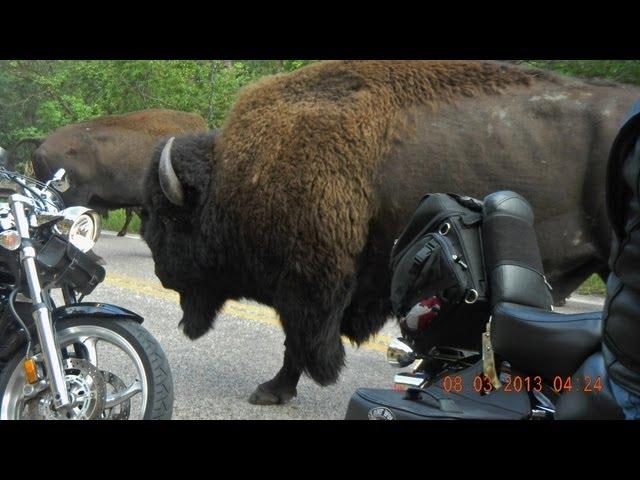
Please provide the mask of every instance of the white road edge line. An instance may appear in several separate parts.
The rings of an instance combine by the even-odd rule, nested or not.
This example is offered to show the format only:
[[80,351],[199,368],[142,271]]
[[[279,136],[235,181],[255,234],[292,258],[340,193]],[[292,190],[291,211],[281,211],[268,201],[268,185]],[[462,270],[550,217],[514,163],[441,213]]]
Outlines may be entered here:
[[604,297],[583,295],[577,294],[572,294],[567,300],[566,305],[575,304],[582,304],[586,305],[604,307],[605,299]]
[[[117,236],[118,232],[106,230],[102,230],[104,231],[101,231],[101,235],[113,236]],[[128,238],[137,239],[141,239],[141,236],[138,234],[126,234],[125,237]]]

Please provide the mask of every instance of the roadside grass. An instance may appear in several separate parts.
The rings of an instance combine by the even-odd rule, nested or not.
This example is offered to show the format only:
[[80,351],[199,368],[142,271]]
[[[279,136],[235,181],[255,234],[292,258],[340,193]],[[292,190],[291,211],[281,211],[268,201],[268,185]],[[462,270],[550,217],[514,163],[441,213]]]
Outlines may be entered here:
[[598,275],[594,274],[589,278],[581,285],[577,291],[577,293],[584,295],[606,295],[606,285],[601,279]]
[[[606,286],[599,276],[594,274],[581,285],[577,291],[577,293],[584,295],[606,295]],[[119,210],[110,211],[108,218],[103,217],[102,229],[109,230],[118,232],[124,224],[125,218],[125,212],[123,208]],[[139,233],[140,229],[140,219],[135,213],[128,228],[128,233]]]
[[[123,209],[115,210],[109,212],[108,218],[104,216],[102,218],[102,230],[111,230],[117,232],[119,232],[124,224],[126,216],[124,208]],[[140,218],[135,214],[134,214],[127,230],[128,233],[140,233]]]

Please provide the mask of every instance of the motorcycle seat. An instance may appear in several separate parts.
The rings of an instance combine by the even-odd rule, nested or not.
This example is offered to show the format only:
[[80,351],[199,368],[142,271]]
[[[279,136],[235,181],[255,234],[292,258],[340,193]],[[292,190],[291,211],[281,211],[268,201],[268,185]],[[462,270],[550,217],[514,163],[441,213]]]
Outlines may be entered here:
[[509,360],[513,367],[540,376],[551,383],[557,377],[566,378],[571,376],[589,356],[600,350],[602,338],[602,311],[574,314],[562,314],[543,309],[505,302],[501,302],[494,307],[491,323],[491,340],[495,353]]

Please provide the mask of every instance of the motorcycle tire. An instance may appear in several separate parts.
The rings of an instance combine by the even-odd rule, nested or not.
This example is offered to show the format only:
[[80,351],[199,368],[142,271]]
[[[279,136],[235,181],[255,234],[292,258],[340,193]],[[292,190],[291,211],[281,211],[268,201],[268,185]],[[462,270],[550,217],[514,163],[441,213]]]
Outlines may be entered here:
[[[115,333],[131,346],[142,364],[147,387],[147,398],[142,419],[147,420],[170,420],[172,415],[174,398],[173,391],[173,382],[169,363],[160,345],[152,335],[137,322],[130,320],[108,320],[89,317],[78,317],[59,321],[55,325],[58,338],[64,338],[65,330],[75,327],[99,327]],[[0,419],[12,419],[7,414],[8,409],[5,404],[5,397],[7,388],[12,377],[17,368],[21,368],[21,364],[25,357],[26,344],[4,367],[0,375]]]

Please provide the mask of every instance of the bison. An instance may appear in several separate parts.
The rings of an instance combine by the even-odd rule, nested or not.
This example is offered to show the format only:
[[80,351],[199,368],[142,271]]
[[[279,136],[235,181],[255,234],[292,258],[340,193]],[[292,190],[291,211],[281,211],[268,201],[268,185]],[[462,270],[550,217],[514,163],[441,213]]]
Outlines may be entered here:
[[218,133],[179,136],[159,143],[146,178],[141,233],[151,250],[157,275],[165,287],[178,291],[183,314],[180,326],[191,340],[206,334],[226,299],[249,298],[273,307],[278,313],[286,336],[283,367],[273,379],[258,386],[248,401],[258,404],[281,404],[296,395],[296,385],[303,371],[322,386],[336,381],[345,358],[341,334],[358,345],[381,328],[390,314],[388,256],[394,241],[424,192],[457,192],[480,197],[497,190],[508,189],[521,193],[533,203],[545,269],[558,299],[568,294],[594,271],[606,276],[610,234],[605,216],[604,182],[607,153],[623,115],[640,90],[622,85],[583,81],[510,64],[486,61],[334,61],[315,64],[289,74],[268,77],[244,89]]
[[139,207],[142,202],[142,186],[145,171],[150,162],[155,141],[168,135],[206,130],[207,126],[203,118],[197,114],[163,109],[149,109],[121,115],[106,116],[59,128],[44,140],[35,151],[32,157],[33,169],[37,179],[47,181],[57,169],[64,168],[68,174],[70,189],[62,195],[66,205],[84,205],[106,213],[109,209],[127,208],[127,219],[120,233],[124,236],[131,217],[131,207]]

